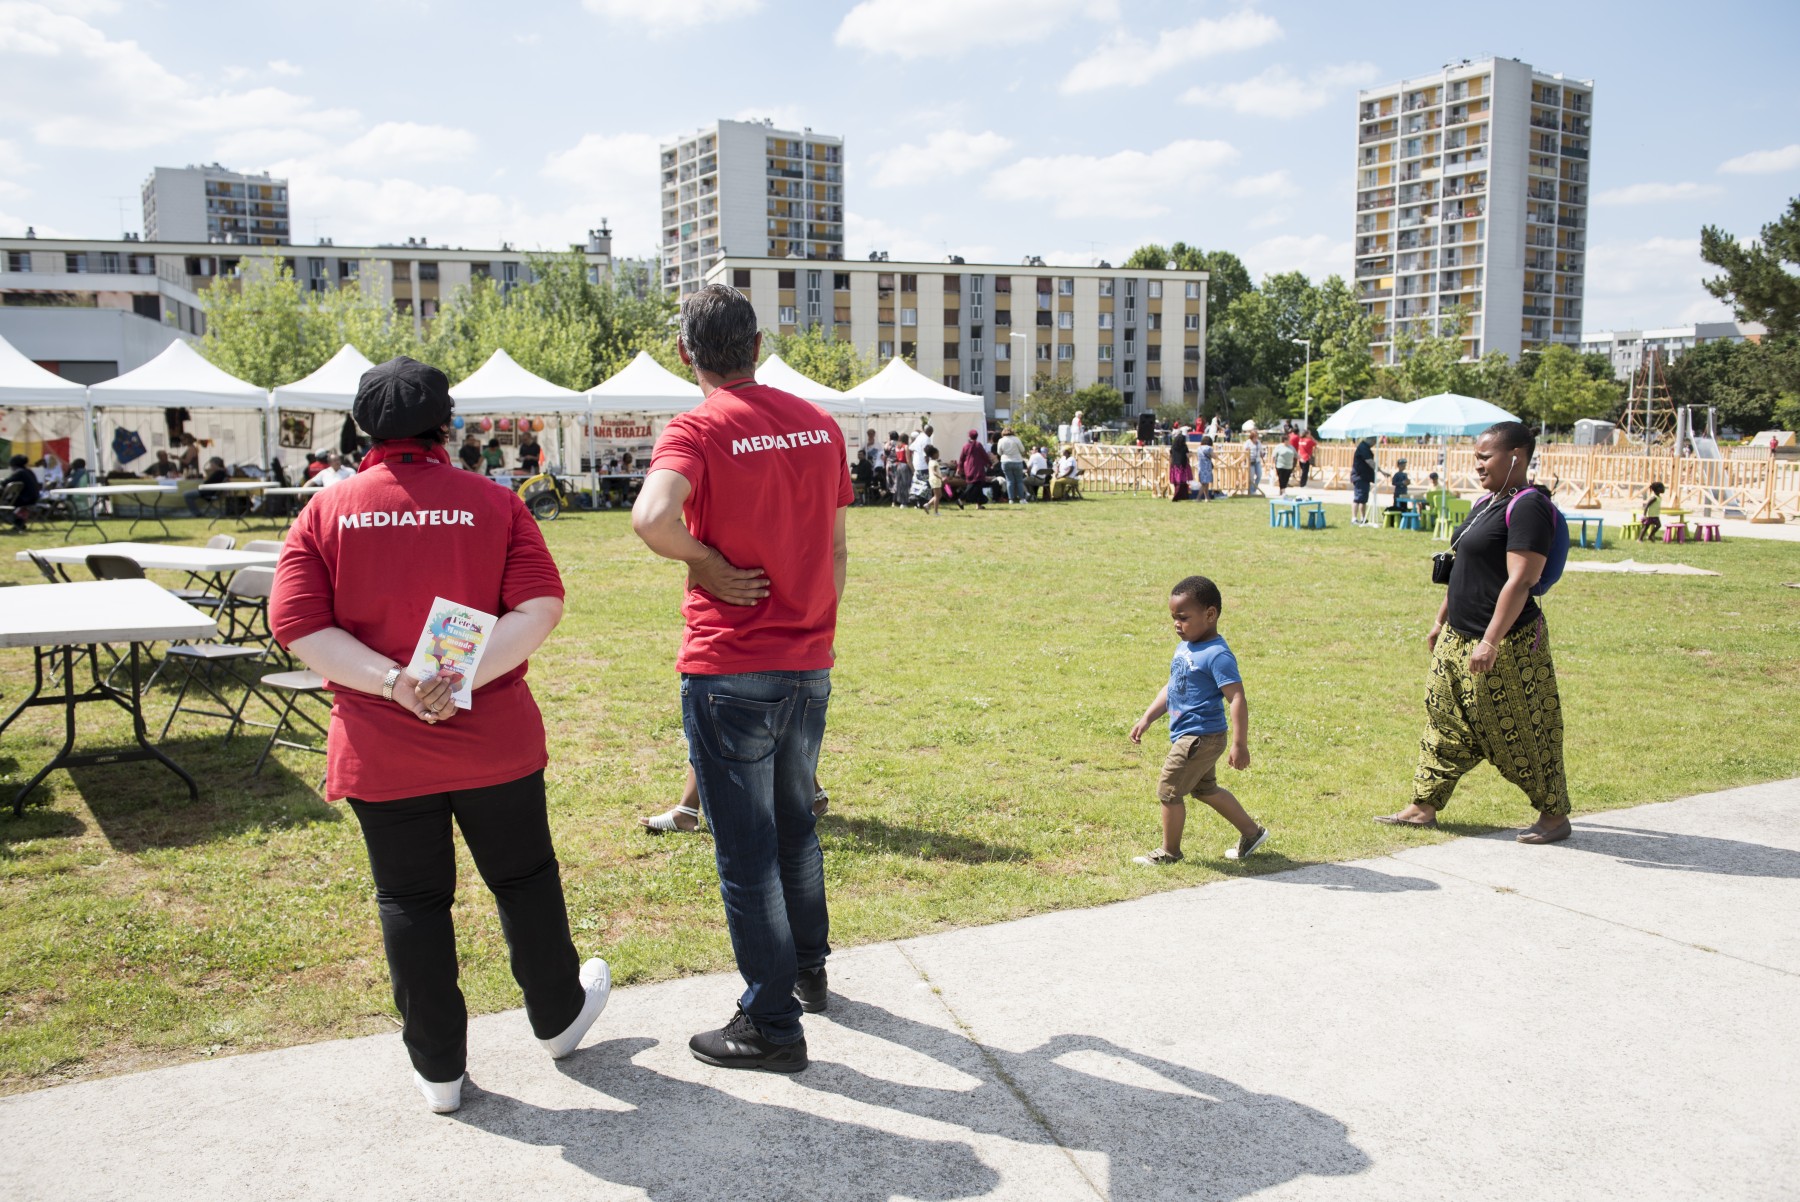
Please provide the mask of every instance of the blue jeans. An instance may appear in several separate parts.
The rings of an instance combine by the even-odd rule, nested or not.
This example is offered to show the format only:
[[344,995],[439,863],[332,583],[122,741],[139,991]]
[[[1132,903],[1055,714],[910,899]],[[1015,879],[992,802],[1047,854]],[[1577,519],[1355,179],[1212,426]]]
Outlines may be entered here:
[[830,950],[822,856],[811,806],[831,687],[828,670],[713,675],[683,675],[681,687],[683,723],[702,806],[713,835],[720,888],[735,956],[746,986],[739,1003],[764,1037],[777,1044],[801,1039],[801,1008],[793,993],[798,969],[822,967]]
[[1007,485],[1008,502],[1019,503],[1027,500],[1025,481],[1025,464],[1021,461],[1003,461],[1001,466]]

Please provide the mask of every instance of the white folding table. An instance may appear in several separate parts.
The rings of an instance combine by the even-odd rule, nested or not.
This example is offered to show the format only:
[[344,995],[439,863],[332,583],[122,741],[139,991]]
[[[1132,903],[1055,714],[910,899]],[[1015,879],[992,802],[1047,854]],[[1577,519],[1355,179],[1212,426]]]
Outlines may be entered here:
[[[235,480],[217,484],[202,484],[195,490],[201,493],[226,499],[234,495],[246,496],[252,500],[265,494],[270,487],[268,483],[261,481]],[[212,518],[208,526],[209,531],[222,518],[233,517],[237,520],[241,529],[248,528],[254,505],[246,505],[243,511],[235,515],[223,510]]]
[[276,566],[280,553],[122,541],[15,553],[16,561],[25,562],[33,555],[55,565],[83,565],[89,555],[97,554],[122,556],[130,559],[146,570],[169,570],[217,576],[244,568]]
[[[15,817],[21,813],[26,798],[51,771],[61,768],[149,760],[159,761],[185,781],[191,800],[198,800],[198,788],[193,776],[147,740],[138,672],[141,648],[150,643],[208,638],[216,634],[215,621],[149,580],[121,580],[39,585],[0,589],[0,648],[34,648],[35,678],[32,690],[0,724],[1,733],[27,708],[55,705],[65,709],[65,739],[57,755],[17,792],[14,802]],[[116,703],[131,715],[136,748],[75,755],[77,705],[95,700]],[[130,692],[103,682],[99,672],[99,645],[130,643]],[[75,691],[77,651],[85,651],[93,684]],[[45,693],[47,662],[55,674],[60,667],[61,692]]]
[[161,516],[162,509],[161,500],[163,495],[173,496],[180,495],[176,486],[150,483],[127,485],[97,485],[47,490],[46,495],[59,499],[88,498],[95,502],[85,515],[71,515],[70,525],[65,534],[65,543],[83,519],[104,536],[105,530],[99,523],[99,503],[115,497],[155,495],[156,499],[149,517],[143,516],[141,503],[139,514],[134,517],[127,536],[135,532],[137,524],[146,521],[153,521],[161,527],[166,537],[170,532]]
[[281,497],[292,498],[294,502],[290,510],[285,516],[285,524],[291,526],[293,518],[308,500],[320,493],[324,487],[320,485],[304,486],[270,487],[264,489],[262,495],[266,497]]

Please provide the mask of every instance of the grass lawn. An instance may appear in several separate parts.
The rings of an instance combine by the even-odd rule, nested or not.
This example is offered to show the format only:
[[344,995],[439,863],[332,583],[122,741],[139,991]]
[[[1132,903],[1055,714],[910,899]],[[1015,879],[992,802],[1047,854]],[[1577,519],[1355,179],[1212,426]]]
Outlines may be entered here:
[[[1529,820],[1526,803],[1486,767],[1466,781],[1438,834],[1390,830],[1368,820],[1406,801],[1421,717],[1425,630],[1437,602],[1424,535],[1350,528],[1340,506],[1327,532],[1270,531],[1260,502],[1179,505],[1120,495],[1079,503],[927,516],[911,511],[851,511],[852,564],[822,776],[835,800],[822,829],[838,946],[1111,901],[1231,875],[1360,856]],[[204,1056],[394,1029],[367,867],[354,820],[315,793],[322,760],[291,751],[253,780],[257,737],[221,744],[218,722],[183,718],[169,749],[211,786],[190,806],[174,776],[151,764],[57,772],[19,820],[0,815],[0,1092]],[[545,528],[569,586],[569,616],[531,670],[550,733],[552,818],[579,948],[608,957],[622,983],[730,967],[709,842],[701,836],[646,837],[632,820],[675,799],[685,757],[672,664],[680,632],[677,570],[640,548],[621,513],[573,514]],[[1800,545],[1736,540],[1712,546],[1645,544],[1575,556],[1679,560],[1720,570],[1718,578],[1568,574],[1547,601],[1567,714],[1569,773],[1577,814],[1800,773],[1800,592]],[[1221,776],[1274,833],[1268,852],[1241,866],[1221,858],[1231,830],[1203,807],[1192,807],[1186,863],[1156,871],[1129,862],[1157,844],[1154,788],[1167,728],[1133,748],[1125,733],[1167,675],[1167,587],[1193,571],[1214,576],[1227,598],[1222,630],[1240,658],[1251,704],[1252,768]],[[518,1005],[491,905],[465,855],[457,917],[466,993],[475,1012]],[[61,717],[47,708],[22,716],[0,741],[0,771],[14,788],[53,753]],[[83,747],[127,741],[123,716],[83,707]],[[15,699],[29,680],[29,654],[0,651],[0,680]],[[7,555],[0,582],[34,583],[35,573]],[[203,525],[181,520],[177,537],[198,543]]]

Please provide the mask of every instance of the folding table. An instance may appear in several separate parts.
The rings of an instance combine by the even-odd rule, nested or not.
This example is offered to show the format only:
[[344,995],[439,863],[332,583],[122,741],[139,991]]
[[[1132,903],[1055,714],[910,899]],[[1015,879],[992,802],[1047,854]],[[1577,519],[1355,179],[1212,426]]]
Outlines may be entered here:
[[[198,800],[198,788],[193,776],[147,740],[138,672],[141,649],[148,643],[210,638],[217,632],[213,620],[149,580],[122,580],[34,585],[0,590],[0,648],[33,647],[36,673],[32,690],[0,724],[1,733],[27,708],[56,705],[66,713],[63,745],[51,762],[38,771],[14,796],[15,817],[20,814],[27,796],[53,769],[156,759],[184,780],[191,800]],[[77,705],[95,700],[116,703],[131,715],[136,748],[74,755]],[[102,681],[98,669],[99,644],[130,643],[130,689],[126,692]],[[77,651],[85,651],[93,684],[75,690]],[[45,693],[47,662],[53,674],[60,666],[61,692]]]
[[[265,494],[270,485],[261,481],[229,481],[224,483],[199,485],[197,491],[218,497],[227,502],[232,495],[243,495],[250,499]],[[208,526],[209,531],[220,520],[227,517],[235,517],[241,529],[248,529],[252,508],[247,504],[243,511],[234,516],[224,509],[212,518]]]
[[293,517],[308,500],[322,491],[323,486],[266,487],[262,491],[263,497],[285,497],[294,499],[293,507],[285,517],[284,525],[291,526]]
[[[212,587],[222,587],[221,576],[248,567],[274,567],[279,559],[279,553],[122,541],[72,547],[64,547],[35,551],[38,557],[55,565],[84,565],[88,555],[98,554],[122,556],[132,560],[145,570],[167,570],[213,576]],[[30,554],[21,550],[15,557],[20,562],[28,562]]]
[[[137,525],[145,521],[153,521],[161,527],[165,536],[171,533],[162,518],[161,496],[176,496],[180,490],[173,486],[158,484],[135,484],[131,485],[97,485],[47,490],[45,495],[60,499],[83,497],[99,500],[122,496],[156,495],[156,503],[150,506],[152,513],[148,518],[143,515],[141,503],[139,513],[133,520],[127,536],[134,533]],[[105,529],[99,525],[98,505],[90,507],[87,514],[79,516],[72,515],[70,525],[65,534],[65,543],[83,521],[105,536]]]

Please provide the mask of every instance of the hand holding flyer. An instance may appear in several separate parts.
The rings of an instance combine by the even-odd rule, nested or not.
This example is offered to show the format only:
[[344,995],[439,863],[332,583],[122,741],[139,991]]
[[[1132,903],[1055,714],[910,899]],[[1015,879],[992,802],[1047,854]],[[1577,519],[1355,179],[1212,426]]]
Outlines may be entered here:
[[434,601],[409,667],[422,681],[442,676],[452,681],[452,697],[457,708],[472,709],[472,683],[487,641],[498,619],[494,615],[438,597]]

